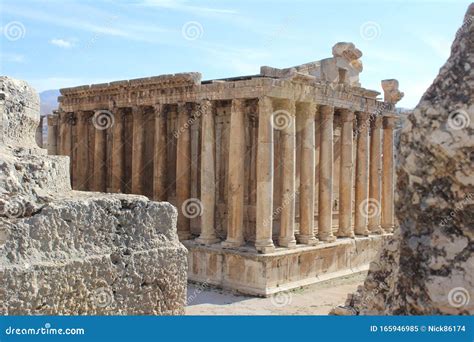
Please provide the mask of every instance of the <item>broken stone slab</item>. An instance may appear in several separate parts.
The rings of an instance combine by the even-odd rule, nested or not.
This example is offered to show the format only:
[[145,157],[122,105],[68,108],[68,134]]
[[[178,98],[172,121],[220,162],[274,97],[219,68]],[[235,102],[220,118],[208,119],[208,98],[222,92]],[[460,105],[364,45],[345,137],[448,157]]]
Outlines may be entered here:
[[[334,45],[332,49],[333,57],[299,65],[293,67],[281,69],[266,66],[262,66],[260,70],[260,75],[267,77],[289,79],[299,81],[314,82],[317,80],[327,82],[334,85],[343,84],[355,87],[360,87],[359,76],[363,69],[363,65],[359,58],[362,56],[362,52],[352,43],[344,42],[339,42]],[[304,79],[304,75],[310,76]]]

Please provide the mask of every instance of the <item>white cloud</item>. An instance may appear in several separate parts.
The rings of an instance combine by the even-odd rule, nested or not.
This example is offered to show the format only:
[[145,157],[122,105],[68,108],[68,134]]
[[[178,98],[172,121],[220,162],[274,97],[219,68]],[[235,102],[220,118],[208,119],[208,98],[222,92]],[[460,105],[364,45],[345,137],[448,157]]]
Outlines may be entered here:
[[0,61],[4,62],[19,63],[24,63],[25,61],[25,56],[20,54],[10,53],[1,53],[0,51]]
[[70,41],[63,39],[51,39],[49,42],[53,45],[63,48],[67,48],[66,49],[73,47],[74,44]]

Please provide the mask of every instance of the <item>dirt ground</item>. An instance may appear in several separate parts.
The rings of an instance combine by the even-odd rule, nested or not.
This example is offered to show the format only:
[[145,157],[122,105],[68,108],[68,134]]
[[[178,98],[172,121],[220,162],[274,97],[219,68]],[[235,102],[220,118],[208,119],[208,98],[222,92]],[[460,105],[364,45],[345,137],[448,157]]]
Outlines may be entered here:
[[327,281],[288,292],[279,294],[268,298],[257,298],[238,294],[227,291],[211,288],[202,287],[197,284],[188,284],[188,303],[186,310],[186,315],[326,315],[335,306],[344,303],[347,297],[347,294],[355,291],[358,285],[361,285],[366,275],[366,271],[358,274]]

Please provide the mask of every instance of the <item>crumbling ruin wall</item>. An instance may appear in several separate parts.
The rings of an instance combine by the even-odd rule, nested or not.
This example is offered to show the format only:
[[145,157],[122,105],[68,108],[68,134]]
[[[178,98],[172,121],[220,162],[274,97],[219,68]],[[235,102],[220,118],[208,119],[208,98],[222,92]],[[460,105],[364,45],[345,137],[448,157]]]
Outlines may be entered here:
[[335,309],[335,313],[418,315],[441,314],[474,314],[474,170],[473,165],[474,137],[473,133],[474,113],[474,4],[470,5],[462,26],[458,31],[452,47],[450,57],[414,111],[408,117],[402,130],[397,171],[397,188],[396,213],[401,229],[382,251],[379,260],[372,263],[365,284],[354,294],[349,296],[346,306]]
[[120,195],[107,195],[99,193],[71,191],[69,179],[69,157],[50,156],[36,145],[34,138],[39,119],[39,97],[27,83],[6,77],[0,77],[0,280],[0,315],[42,314],[148,314],[161,315],[184,314],[186,295],[187,251],[178,240],[176,229],[177,211],[168,203],[153,202],[142,196]]

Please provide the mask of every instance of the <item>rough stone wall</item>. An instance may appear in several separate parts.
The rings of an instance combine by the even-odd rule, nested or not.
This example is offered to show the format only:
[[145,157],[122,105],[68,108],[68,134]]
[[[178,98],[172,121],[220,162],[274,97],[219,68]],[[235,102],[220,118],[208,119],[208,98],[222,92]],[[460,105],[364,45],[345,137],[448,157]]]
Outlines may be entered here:
[[39,106],[37,94],[24,82],[1,76],[0,81],[1,133],[0,154],[0,315],[35,314],[183,314],[186,299],[187,263],[187,251],[178,240],[176,229],[177,211],[168,203],[153,202],[142,196],[110,195],[72,191],[70,186],[68,170],[69,158],[60,156],[48,156],[34,144],[35,127],[39,120]]
[[349,296],[346,307],[335,308],[335,314],[395,314],[399,315],[460,314],[474,314],[474,171],[473,164],[474,138],[473,134],[474,112],[474,4],[471,4],[453,43],[450,57],[414,111],[408,116],[401,134],[399,157],[397,168],[396,213],[401,229],[382,251],[379,260],[372,263],[365,284],[354,294]]

